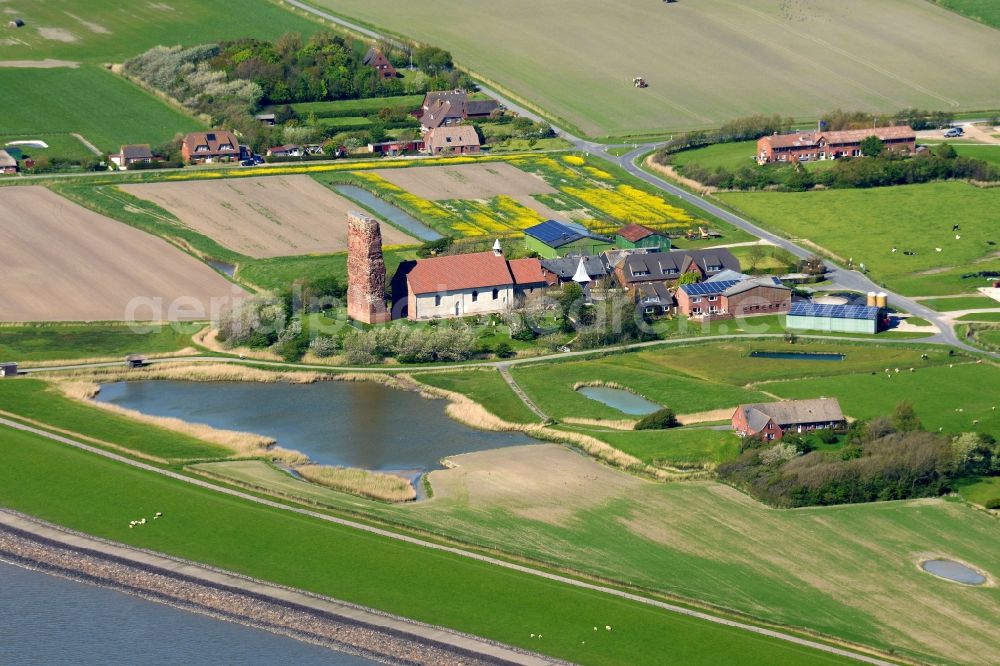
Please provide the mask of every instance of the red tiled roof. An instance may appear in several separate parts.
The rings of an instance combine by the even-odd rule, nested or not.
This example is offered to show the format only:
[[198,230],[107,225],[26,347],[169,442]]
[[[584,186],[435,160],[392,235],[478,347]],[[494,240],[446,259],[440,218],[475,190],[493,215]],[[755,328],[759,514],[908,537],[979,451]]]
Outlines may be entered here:
[[866,138],[873,135],[883,140],[898,139],[915,139],[915,134],[912,128],[908,126],[885,127],[823,132],[804,132],[763,137],[762,140],[769,144],[774,148],[805,147],[815,147],[821,139],[825,139],[828,144],[844,144],[859,143]]
[[514,281],[506,259],[491,252],[484,252],[441,257],[419,260],[407,276],[407,280],[409,292],[415,294],[435,293],[480,288],[488,288],[513,285]]
[[655,235],[656,232],[642,225],[636,224],[633,223],[619,229],[616,235],[619,235],[631,242],[637,242],[652,235]]
[[538,283],[545,283],[546,279],[542,270],[541,262],[537,259],[533,258],[526,258],[522,259],[516,259],[508,261],[510,271],[513,276],[515,285]]

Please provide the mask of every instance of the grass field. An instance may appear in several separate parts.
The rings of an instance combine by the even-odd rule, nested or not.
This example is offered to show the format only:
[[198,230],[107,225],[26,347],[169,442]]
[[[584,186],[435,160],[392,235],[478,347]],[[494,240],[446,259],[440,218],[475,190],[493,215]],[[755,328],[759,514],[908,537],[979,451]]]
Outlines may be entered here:
[[286,32],[299,32],[307,36],[321,28],[321,24],[293,13],[268,0],[166,0],[162,2],[135,3],[124,12],[118,0],[89,0],[84,6],[75,0],[51,0],[41,3],[30,0],[5,0],[4,10],[25,19],[26,25],[15,33],[3,35],[14,41],[0,40],[0,60],[51,58],[99,63],[119,62],[157,45],[183,44],[187,46],[220,40],[246,37],[275,38]]
[[962,310],[1000,308],[1000,301],[984,296],[968,296],[970,297],[948,298],[923,300],[919,303],[940,312],[950,312]]
[[[768,227],[793,238],[807,238],[845,260],[852,258],[856,265],[864,262],[874,280],[906,295],[942,295],[967,292],[987,284],[985,278],[961,278],[966,273],[1000,269],[1000,258],[996,258],[996,248],[987,241],[1000,242],[995,223],[995,212],[1000,206],[1000,188],[982,189],[958,182],[937,182],[924,184],[862,190],[831,190],[800,193],[757,192],[719,194],[723,201]],[[952,224],[960,224],[960,239],[956,240]],[[914,251],[914,256],[904,256],[903,251]]]
[[[667,650],[684,663],[703,664],[738,661],[745,664],[847,663],[844,659],[820,655],[796,646],[656,610],[594,592],[585,591],[445,553],[422,548],[307,517],[263,507],[89,455],[31,435],[7,431],[1,444],[6,462],[0,470],[0,504],[95,535],[208,564],[536,650],[584,664],[640,663],[654,661]],[[144,530],[128,530],[129,517],[161,511],[164,518]],[[613,632],[593,632],[592,626],[613,625]],[[530,633],[544,633],[544,639],[532,639]]]
[[992,499],[1000,499],[1000,476],[986,477],[968,482],[964,482],[960,484],[958,490],[962,497],[968,501],[982,506],[988,501]]
[[538,418],[510,388],[496,370],[488,369],[479,371],[466,371],[442,373],[421,373],[415,376],[416,381],[435,387],[464,394],[482,405],[489,411],[500,418],[515,423],[538,423]]
[[127,326],[111,324],[72,325],[52,324],[0,327],[0,358],[22,362],[93,358],[113,356],[122,357],[130,353],[156,354],[177,351],[191,345],[191,331],[184,332],[177,327],[161,326],[150,332],[136,332]]
[[1000,6],[992,0],[929,0],[941,6],[980,22],[1000,29]]
[[89,406],[66,397],[56,388],[41,380],[21,378],[0,383],[0,409],[31,419],[142,453],[171,460],[186,460],[225,457],[232,453],[228,449],[182,434],[177,433],[111,413],[98,407]]
[[670,163],[681,168],[689,164],[697,164],[707,169],[714,169],[720,167],[733,170],[745,165],[752,167],[756,165],[754,158],[756,150],[756,140],[715,144],[702,148],[684,151],[671,155]]
[[319,118],[352,117],[376,114],[382,109],[388,108],[394,111],[406,113],[420,108],[424,95],[404,95],[391,97],[314,102],[296,103],[291,105],[294,111],[301,117],[305,117],[312,113]]
[[69,134],[41,134],[37,133],[19,134],[0,135],[0,149],[9,141],[34,140],[42,140],[50,147],[46,148],[22,147],[22,157],[28,157],[36,160],[43,156],[56,157],[73,160],[80,160],[97,157],[79,139]]
[[80,133],[104,152],[115,152],[123,143],[147,143],[155,145],[169,140],[176,134],[202,129],[203,125],[191,117],[167,105],[125,80],[95,65],[84,65],[77,69],[61,68],[44,69],[0,68],[0,85],[6,92],[0,99],[0,116],[5,119],[0,133],[17,136],[4,140],[28,140],[55,133]]
[[[922,108],[983,109],[1000,107],[996,81],[1000,75],[994,31],[921,0],[894,0],[873,5],[863,0],[818,4],[752,0],[743,3],[720,0],[692,3],[606,3],[593,0],[535,3],[519,0],[502,3],[432,1],[418,5],[379,0],[320,0],[316,3],[334,12],[427,43],[446,45],[460,64],[536,105],[564,124],[593,136],[627,136],[715,126],[751,111],[813,118],[835,107],[891,111],[910,105]],[[479,33],[472,26],[490,26],[491,49],[483,49]],[[976,62],[978,67],[955,77],[954,62]],[[631,84],[633,76],[644,75],[650,87],[638,91]],[[948,34],[947,47],[936,45],[941,34]],[[781,81],[773,86],[760,86],[760,80]],[[596,48],[578,49],[580,44],[602,45]],[[698,67],[677,66],[695,60]],[[819,76],[825,85],[813,85]]]
[[968,314],[958,317],[956,321],[989,322],[1000,322],[1000,312],[990,312],[988,313]]
[[808,398],[820,396],[837,396],[845,414],[855,418],[867,418],[890,413],[900,401],[909,400],[926,428],[930,430],[941,428],[948,432],[987,432],[1000,437],[1000,368],[986,364],[966,364],[952,366],[944,365],[928,368],[917,367],[916,373],[909,373],[907,367],[900,366],[901,372],[890,376],[883,372],[802,379],[764,384],[758,387],[783,398]]
[[650,465],[685,465],[716,464],[735,458],[739,453],[739,438],[730,431],[699,428],[678,428],[666,430],[620,431],[589,429],[583,426],[564,426],[563,429],[584,433],[598,438]]
[[1000,145],[954,145],[955,150],[959,155],[972,158],[984,160],[1000,166]]

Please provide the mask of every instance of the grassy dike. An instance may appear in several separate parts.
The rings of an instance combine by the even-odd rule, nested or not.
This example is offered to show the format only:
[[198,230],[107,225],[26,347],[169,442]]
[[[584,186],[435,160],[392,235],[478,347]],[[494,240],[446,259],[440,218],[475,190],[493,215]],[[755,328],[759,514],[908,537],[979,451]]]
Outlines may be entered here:
[[[90,534],[154,550],[498,640],[585,664],[655,663],[668,653],[677,663],[806,664],[849,663],[844,659],[790,644],[560,584],[303,516],[260,506],[97,457],[33,435],[4,429],[0,434],[5,463],[0,470],[0,504]],[[162,510],[164,519],[137,530],[128,528],[128,520]],[[612,625],[613,631],[592,629]]]

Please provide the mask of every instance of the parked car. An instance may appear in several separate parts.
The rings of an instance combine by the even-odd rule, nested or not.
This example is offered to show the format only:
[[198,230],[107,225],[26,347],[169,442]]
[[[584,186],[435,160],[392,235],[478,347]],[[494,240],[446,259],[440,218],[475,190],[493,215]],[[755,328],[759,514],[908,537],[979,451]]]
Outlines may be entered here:
[[951,127],[944,132],[944,136],[949,138],[962,136],[964,134],[964,130],[960,127]]
[[263,157],[259,155],[254,155],[253,159],[253,163],[257,165],[260,165],[265,163],[265,161]]
[[254,159],[250,158],[252,159],[248,159],[242,160],[239,162],[240,166],[249,167],[255,166],[256,163]]

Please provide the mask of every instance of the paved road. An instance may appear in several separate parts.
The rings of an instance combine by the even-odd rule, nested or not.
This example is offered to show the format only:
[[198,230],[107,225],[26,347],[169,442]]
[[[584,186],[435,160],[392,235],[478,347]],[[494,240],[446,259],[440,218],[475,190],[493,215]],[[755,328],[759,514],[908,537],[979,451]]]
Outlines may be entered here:
[[190,477],[91,446],[76,440],[0,417],[0,426],[34,434],[138,469],[168,477],[172,479],[282,511],[299,514],[417,546],[485,563],[582,589],[599,592],[667,611],[785,641],[827,653],[854,659],[861,662],[881,666],[896,666],[890,662],[850,650],[831,646],[782,632],[721,617],[620,590],[532,568],[459,548],[432,542],[354,521],[265,499],[236,490],[215,485],[201,479]]

